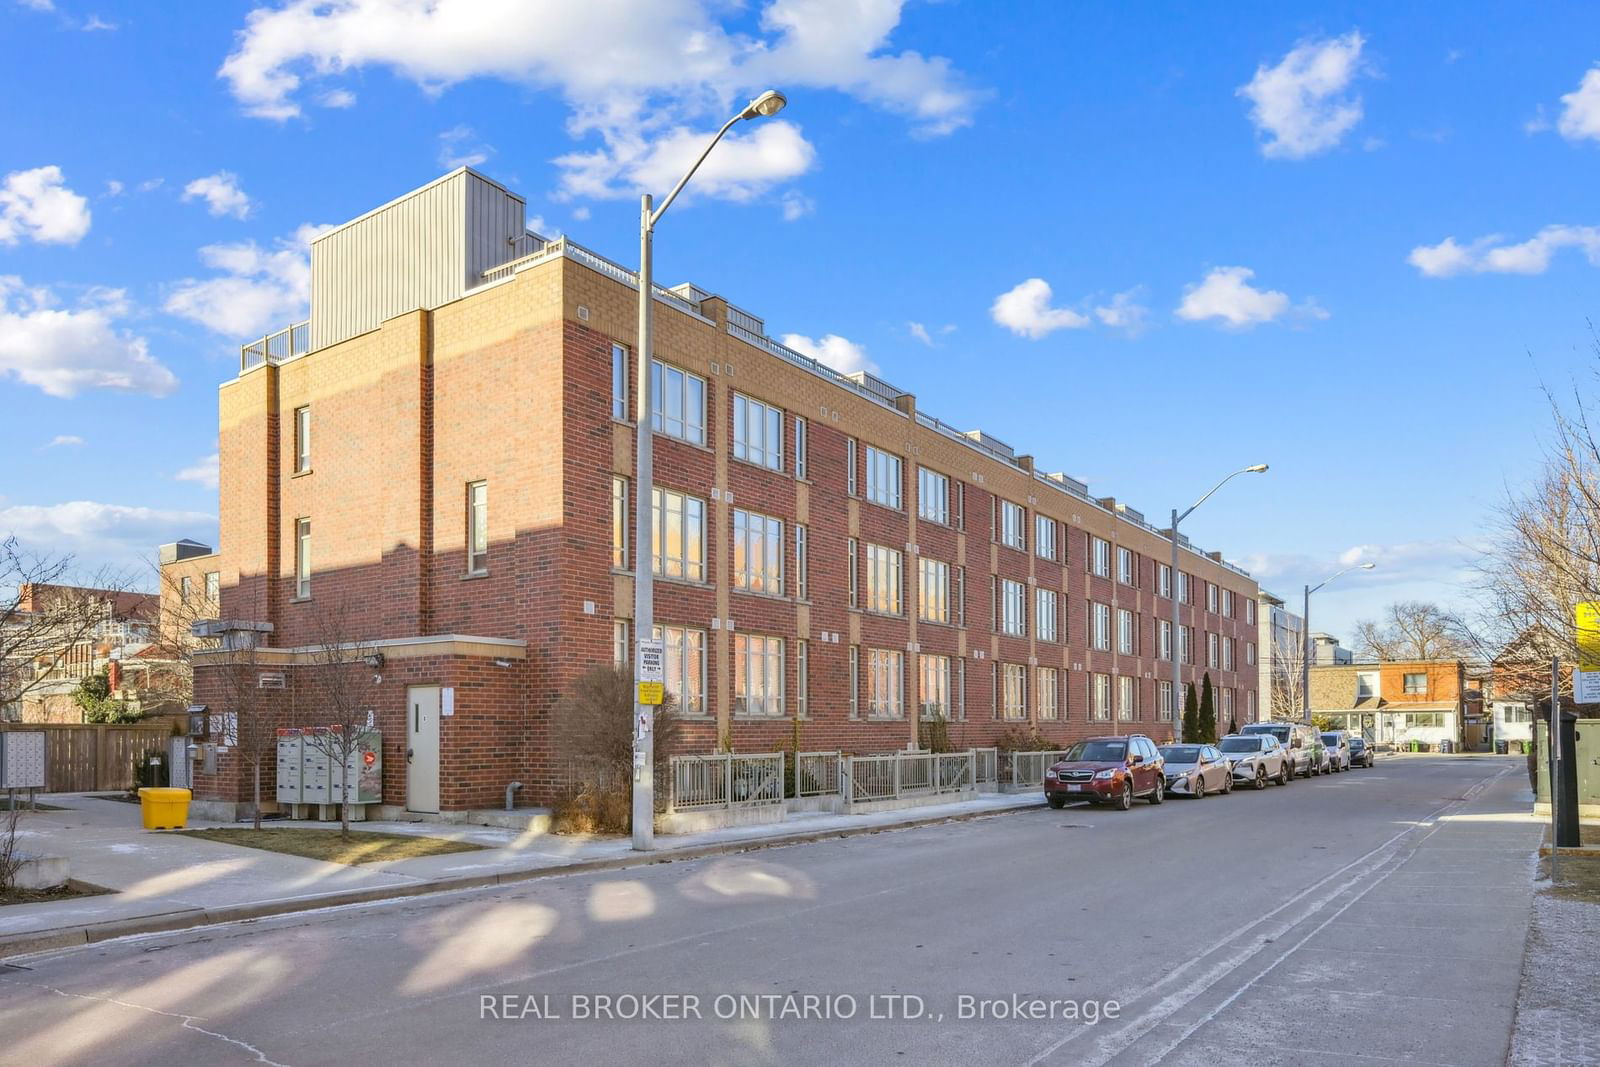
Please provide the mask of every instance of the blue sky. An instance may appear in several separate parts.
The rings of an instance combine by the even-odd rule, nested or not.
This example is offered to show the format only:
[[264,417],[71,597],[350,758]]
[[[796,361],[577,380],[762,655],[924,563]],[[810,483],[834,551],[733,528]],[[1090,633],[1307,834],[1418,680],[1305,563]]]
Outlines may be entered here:
[[120,5],[76,0],[0,0],[0,113],[0,456],[0,528],[44,548],[132,568],[161,540],[215,537],[215,387],[235,370],[238,341],[304,315],[305,239],[467,161],[526,195],[533,224],[632,263],[639,190],[664,191],[697,141],[753,92],[774,83],[789,93],[789,109],[726,142],[657,234],[657,276],[718,292],[766,319],[771,333],[850,369],[869,365],[946,421],[985,429],[1160,520],[1237,466],[1269,461],[1271,473],[1237,480],[1190,519],[1186,530],[1287,596],[1357,558],[1379,563],[1319,594],[1313,624],[1340,633],[1402,596],[1459,603],[1473,550],[1491,531],[1496,505],[1536,470],[1546,414],[1540,384],[1589,383],[1600,228],[1593,195],[1600,142],[1600,9],[1584,4],[1501,5],[1287,4],[1092,4],[783,0],[747,3],[389,3]]

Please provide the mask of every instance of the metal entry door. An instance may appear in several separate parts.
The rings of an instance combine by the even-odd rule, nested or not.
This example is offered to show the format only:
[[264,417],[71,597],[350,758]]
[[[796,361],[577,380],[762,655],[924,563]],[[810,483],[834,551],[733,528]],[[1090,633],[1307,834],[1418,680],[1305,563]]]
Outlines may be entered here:
[[415,812],[438,813],[440,809],[439,778],[441,692],[439,686],[414,686],[407,689],[407,780],[406,809]]

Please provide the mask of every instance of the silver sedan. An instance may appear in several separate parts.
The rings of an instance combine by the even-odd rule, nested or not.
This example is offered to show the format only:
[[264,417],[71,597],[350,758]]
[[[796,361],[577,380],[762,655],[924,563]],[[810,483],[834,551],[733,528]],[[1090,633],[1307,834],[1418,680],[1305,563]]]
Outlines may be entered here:
[[1225,794],[1233,788],[1233,777],[1229,762],[1215,746],[1200,744],[1172,744],[1161,747],[1166,777],[1166,791],[1170,794],[1202,798],[1209,792]]

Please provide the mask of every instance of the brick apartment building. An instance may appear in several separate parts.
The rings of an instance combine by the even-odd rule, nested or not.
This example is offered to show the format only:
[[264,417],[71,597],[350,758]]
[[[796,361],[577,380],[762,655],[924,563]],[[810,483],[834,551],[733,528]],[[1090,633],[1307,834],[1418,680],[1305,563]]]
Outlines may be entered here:
[[[636,546],[631,543],[635,409],[629,380],[638,295],[632,273],[567,240],[548,241],[524,231],[522,199],[469,169],[457,170],[313,242],[311,320],[244,348],[239,376],[220,388],[222,619],[271,625],[261,660],[285,678],[276,700],[286,721],[315,721],[315,697],[301,670],[326,618],[342,616],[383,654],[373,718],[384,733],[385,801],[421,811],[497,806],[509,781],[522,781],[526,801],[549,798],[567,766],[551,717],[555,701],[587,667],[628,656]],[[656,294],[655,384],[656,620],[668,647],[668,688],[679,697],[685,751],[780,749],[887,751],[918,741],[920,719],[943,717],[957,745],[987,745],[1007,727],[1034,728],[1054,742],[1115,730],[1169,735],[1169,539],[1133,511],[980,432],[962,432],[918,410],[914,396],[867,374],[844,376],[770,340],[759,317],[687,284]],[[1185,679],[1208,672],[1219,691],[1219,720],[1257,718],[1256,584],[1247,574],[1180,540]],[[225,758],[200,795],[238,799],[238,762]],[[196,699],[218,707],[222,690],[201,655]]]

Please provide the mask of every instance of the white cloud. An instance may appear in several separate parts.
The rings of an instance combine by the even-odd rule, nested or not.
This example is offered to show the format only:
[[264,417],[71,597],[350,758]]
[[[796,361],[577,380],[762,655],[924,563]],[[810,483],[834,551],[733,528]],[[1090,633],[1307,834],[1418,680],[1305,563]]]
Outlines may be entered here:
[[103,19],[96,15],[90,15],[81,25],[80,29],[85,32],[106,31],[114,31],[118,29],[118,25]]
[[250,198],[238,185],[238,175],[228,171],[220,171],[214,174],[193,180],[185,186],[181,199],[185,202],[196,199],[205,200],[210,215],[219,216],[230,215],[241,220],[249,216],[254,206]]
[[574,219],[580,221],[586,221],[590,219],[591,215],[591,211],[589,207],[581,205],[573,208],[571,215]]
[[1307,300],[1292,308],[1289,297],[1281,291],[1258,289],[1248,283],[1255,271],[1240,266],[1214,267],[1201,282],[1186,286],[1184,298],[1176,310],[1177,317],[1189,321],[1219,320],[1231,328],[1247,328],[1274,320],[1291,311],[1303,318],[1326,319],[1329,314],[1312,300]]
[[164,183],[165,179],[161,177],[157,177],[143,181],[139,184],[138,189],[141,192],[151,192],[161,187]]
[[39,12],[49,12],[54,10],[54,5],[53,0],[17,0],[20,6]]
[[12,532],[25,544],[47,546],[53,551],[73,554],[78,565],[107,563],[126,567],[150,556],[155,545],[186,536],[207,535],[216,527],[216,517],[205,513],[83,501],[74,501],[53,505],[15,505],[0,508],[0,531]]
[[86,443],[83,437],[76,435],[57,435],[44,447],[49,448],[67,446],[81,446]]
[[844,374],[852,374],[863,370],[874,375],[880,372],[878,365],[867,357],[864,346],[835,334],[828,334],[819,339],[793,333],[782,335],[781,342],[788,347]]
[[990,308],[991,316],[996,323],[1025,338],[1038,340],[1059,329],[1077,329],[1090,325],[1089,317],[1071,309],[1051,307],[1052,291],[1048,283],[1039,278],[1030,278],[997,297]]
[[214,453],[179,471],[174,475],[175,480],[195,482],[204,488],[215,490],[219,487],[220,453]]
[[170,370],[149,354],[146,341],[117,325],[130,312],[123,290],[91,289],[75,308],[58,307],[55,295],[44,287],[27,287],[16,276],[0,276],[0,376],[9,375],[52,396],[68,398],[85,389],[107,389],[158,396],[173,393],[179,382]]
[[344,89],[334,89],[323,94],[318,100],[322,107],[333,109],[342,109],[354,106],[357,100],[356,95],[351,91]]
[[1108,303],[1093,308],[1095,317],[1105,326],[1119,330],[1131,337],[1140,336],[1148,327],[1149,309],[1140,302],[1146,294],[1142,286],[1114,294]]
[[88,200],[65,186],[62,172],[59,167],[51,165],[8,174],[0,188],[0,245],[15,245],[24,238],[40,243],[75,244],[88,232],[91,222]]
[[167,312],[194,321],[215,331],[241,340],[275,330],[306,317],[310,282],[309,241],[328,227],[308,225],[300,226],[290,238],[280,238],[272,250],[262,249],[254,241],[201,247],[199,255],[206,265],[224,273],[205,280],[183,279],[169,294],[163,307]]
[[105,195],[110,198],[114,198],[122,195],[125,190],[124,183],[118,180],[112,179],[106,181],[106,191]]
[[476,167],[486,162],[495,151],[493,147],[478,140],[470,127],[459,125],[451,129],[441,132],[438,159],[441,165],[449,169],[455,169],[463,166]]
[[[669,189],[701,153],[713,132],[680,126],[649,139],[634,134],[609,136],[607,146],[593,151],[565,154],[554,161],[563,169],[562,188],[565,195],[600,198],[636,195],[641,192]],[[802,175],[811,168],[816,151],[792,123],[769,119],[745,133],[730,133],[700,167],[685,195],[713,196],[736,201],[749,201],[773,185]]]
[[1563,248],[1579,248],[1591,264],[1600,266],[1600,227],[1588,226],[1550,225],[1543,228],[1533,237],[1519,243],[1507,244],[1501,235],[1488,235],[1461,246],[1452,236],[1433,246],[1417,246],[1408,256],[1408,262],[1426,276],[1441,278],[1471,273],[1541,274],[1548,269],[1552,257]]
[[1274,67],[1260,66],[1251,81],[1236,92],[1252,102],[1251,119],[1264,139],[1260,149],[1267,158],[1302,159],[1332,149],[1363,117],[1360,97],[1345,95],[1353,80],[1362,73],[1361,51],[1365,41],[1359,32],[1353,31],[1337,38],[1305,41],[1294,48]]
[[784,193],[781,199],[782,209],[782,216],[785,221],[795,221],[813,212],[815,207],[814,200],[794,190],[790,190]]
[[1563,138],[1573,141],[1588,139],[1600,140],[1600,67],[1594,67],[1585,73],[1577,89],[1561,97],[1563,109],[1556,127]]
[[912,321],[907,323],[908,331],[913,338],[928,346],[933,346],[933,340],[928,331],[925,325],[919,322]]
[[[253,9],[219,72],[247,114],[282,121],[299,114],[306,84],[368,67],[388,68],[434,95],[471,78],[493,78],[559,93],[571,111],[567,130],[574,138],[599,138],[559,161],[572,172],[563,188],[584,195],[632,196],[657,160],[682,154],[674,147],[658,151],[656,139],[698,141],[748,98],[769,87],[840,92],[908,119],[917,135],[938,136],[967,125],[982,98],[944,58],[894,50],[890,39],[900,23],[904,0],[770,0],[754,23],[742,6],[714,0],[660,0],[648,4],[564,2],[475,3],[428,0],[293,0],[281,7]],[[769,133],[755,148],[788,156],[788,173],[800,159],[793,146],[776,144]],[[748,197],[748,185],[730,178],[701,195]],[[771,159],[753,180],[770,182]]]

